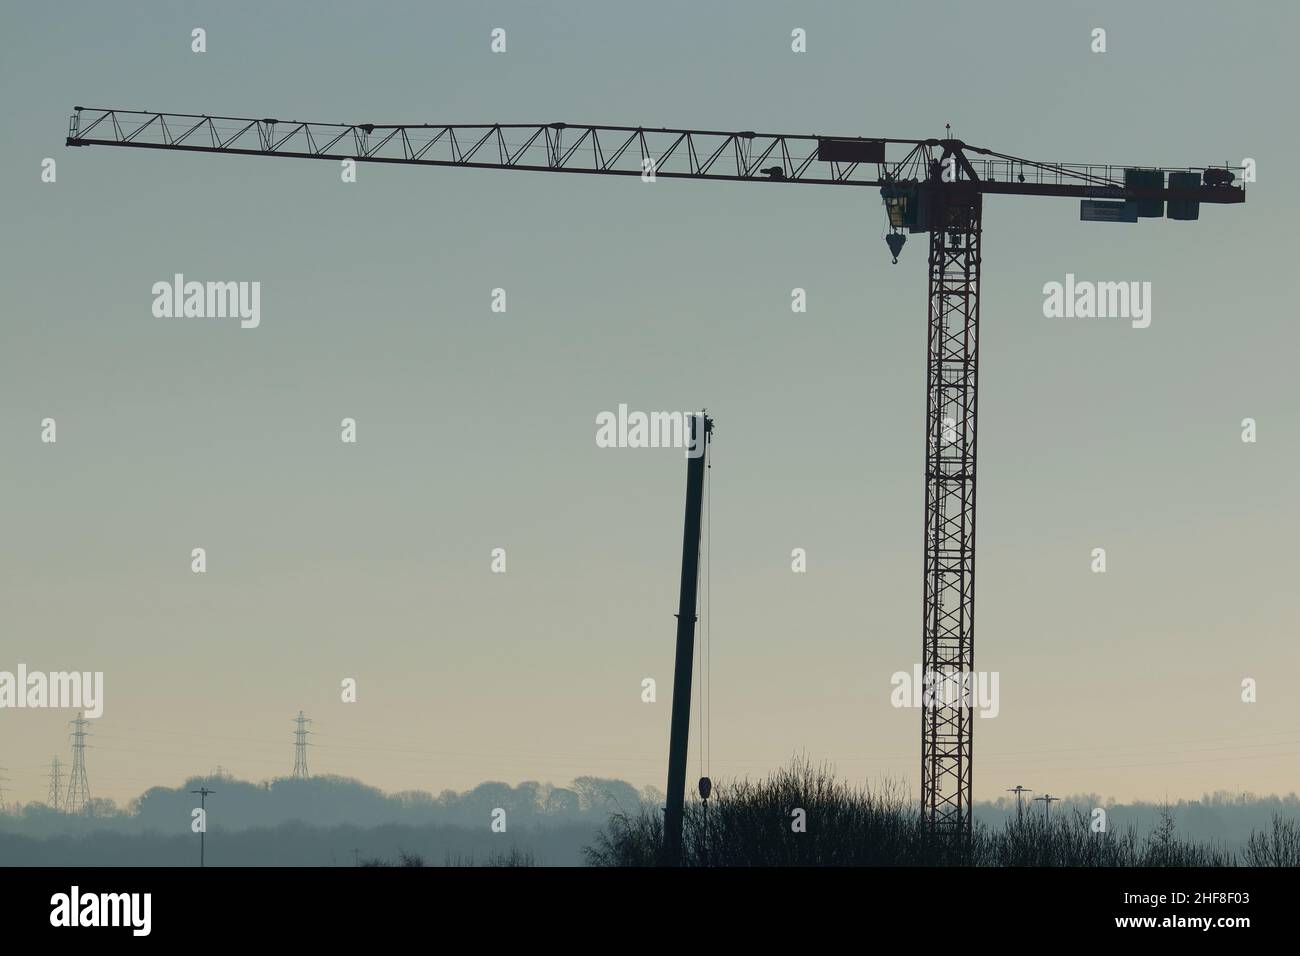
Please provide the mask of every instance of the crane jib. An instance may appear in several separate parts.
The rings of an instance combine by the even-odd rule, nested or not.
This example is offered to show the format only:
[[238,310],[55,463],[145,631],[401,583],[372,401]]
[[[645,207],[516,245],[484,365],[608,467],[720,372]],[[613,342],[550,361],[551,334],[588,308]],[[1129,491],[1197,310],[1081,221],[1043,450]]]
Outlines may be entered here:
[[923,184],[959,192],[1208,203],[1239,203],[1245,199],[1234,167],[1193,167],[1171,170],[1100,164],[1059,164],[1022,159],[950,139],[898,139],[557,123],[529,124],[338,124],[77,107],[68,124],[67,146],[109,145],[122,147],[395,164],[487,168],[669,178],[869,186]]

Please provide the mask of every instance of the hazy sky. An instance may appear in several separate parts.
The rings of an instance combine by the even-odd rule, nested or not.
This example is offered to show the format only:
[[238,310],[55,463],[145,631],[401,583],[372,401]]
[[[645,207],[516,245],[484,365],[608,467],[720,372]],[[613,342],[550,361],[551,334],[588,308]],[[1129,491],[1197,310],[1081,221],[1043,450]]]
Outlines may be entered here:
[[[1202,207],[1200,222],[1080,223],[1076,201],[995,197],[985,203],[976,667],[1000,673],[1001,714],[976,721],[975,796],[992,799],[1008,787],[1131,798],[1300,790],[1295,497],[1300,458],[1296,383],[1294,42],[1300,19],[1292,3],[444,3],[321,4],[282,2],[7,4],[0,25],[2,255],[0,669],[104,671],[106,701],[87,755],[91,793],[120,800],[218,765],[252,779],[290,773],[296,712],[315,719],[311,767],[395,790],[601,774],[664,787],[685,468],[679,451],[596,448],[599,411],[710,408],[717,421],[711,480],[712,775],[760,774],[803,750],[857,780],[892,776],[917,787],[919,714],[890,707],[890,675],[920,658],[926,255],[917,236],[891,266],[876,191],[373,166],[345,185],[334,163],[63,146],[73,105],[342,122],[567,122],[900,137],[943,135],[1037,160],[1177,166],[1257,160],[1245,206]],[[44,800],[50,757],[70,760],[65,711],[0,711],[0,755],[13,800]],[[153,317],[151,286],[179,272],[198,280],[261,281],[261,325]],[[1066,277],[1152,283],[1152,322],[1043,318],[1043,286]],[[340,442],[341,418],[358,420],[357,444]],[[642,678],[658,679],[658,703],[641,703]],[[358,680],[358,703],[340,702],[342,678]],[[190,572],[192,548],[207,549],[208,573]],[[808,313],[790,312],[793,287],[807,289]],[[40,442],[42,418],[57,419],[57,444]],[[489,51],[492,28],[507,30],[508,53]],[[1240,441],[1242,418],[1258,420],[1258,443]],[[1242,679],[1258,680],[1258,703],[1240,702]],[[207,29],[208,52],[190,52],[192,28]],[[807,549],[808,573],[791,573],[793,547]],[[1107,29],[1107,53],[1090,52],[1092,28]],[[507,549],[507,574],[490,573],[495,547]],[[807,53],[790,51],[791,29],[807,30]],[[494,287],[507,289],[508,312],[489,310]],[[1107,549],[1107,573],[1089,570],[1094,547]],[[40,182],[43,158],[57,160],[57,183]]]

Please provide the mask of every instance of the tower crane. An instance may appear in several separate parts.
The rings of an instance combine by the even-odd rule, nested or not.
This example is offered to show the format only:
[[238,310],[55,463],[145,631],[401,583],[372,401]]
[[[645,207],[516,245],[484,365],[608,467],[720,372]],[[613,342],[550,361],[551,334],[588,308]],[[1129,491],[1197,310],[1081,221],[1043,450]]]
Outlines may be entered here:
[[[895,263],[909,234],[928,235],[927,389],[923,561],[922,668],[940,683],[974,672],[976,432],[983,198],[992,195],[1079,198],[1081,221],[1135,222],[1143,218],[1198,220],[1200,205],[1244,203],[1234,166],[1166,168],[1033,161],[965,143],[947,132],[943,138],[907,139],[571,124],[338,124],[76,107],[69,121],[67,146],[104,146],[288,158],[675,179],[718,180],[769,184],[870,187],[879,189],[887,215],[886,241]],[[921,816],[928,833],[945,841],[969,839],[972,824],[973,708],[964,694],[939,693],[921,709]]]

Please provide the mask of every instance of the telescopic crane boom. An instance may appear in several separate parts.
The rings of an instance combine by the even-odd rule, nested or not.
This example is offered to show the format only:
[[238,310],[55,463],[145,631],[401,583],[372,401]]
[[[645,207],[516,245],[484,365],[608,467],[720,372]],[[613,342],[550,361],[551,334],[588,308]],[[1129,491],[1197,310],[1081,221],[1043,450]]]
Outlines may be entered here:
[[688,417],[689,437],[681,571],[677,621],[668,772],[665,813],[664,861],[671,865],[680,865],[682,848],[682,826],[687,765],[694,638],[698,617],[699,566],[705,472],[708,466],[707,455],[714,421],[702,412]]

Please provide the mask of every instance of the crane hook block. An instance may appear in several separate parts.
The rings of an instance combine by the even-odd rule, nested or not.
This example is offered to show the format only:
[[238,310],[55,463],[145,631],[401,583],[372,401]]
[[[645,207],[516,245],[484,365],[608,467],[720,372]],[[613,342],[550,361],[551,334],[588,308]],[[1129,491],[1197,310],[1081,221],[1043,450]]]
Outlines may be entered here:
[[901,233],[894,233],[890,232],[885,238],[888,246],[893,257],[893,263],[897,264],[899,255],[906,241],[906,236]]
[[712,785],[709,777],[705,776],[699,779],[698,788],[700,795],[704,800],[708,800],[711,793]]

